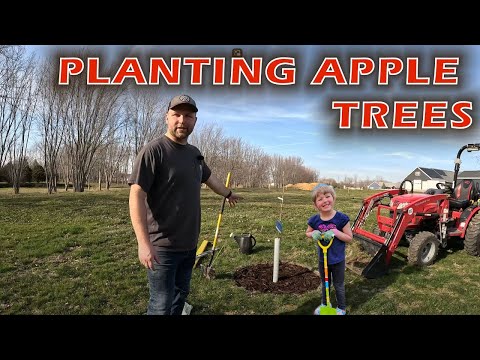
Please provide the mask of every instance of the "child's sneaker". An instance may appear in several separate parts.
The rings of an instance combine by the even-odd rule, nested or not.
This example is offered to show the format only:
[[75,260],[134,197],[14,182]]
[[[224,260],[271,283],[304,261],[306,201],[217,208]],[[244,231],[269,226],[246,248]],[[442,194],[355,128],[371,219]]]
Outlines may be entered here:
[[343,310],[337,307],[336,309],[337,315],[346,315],[346,310]]
[[322,304],[316,308],[313,313],[315,315],[320,315],[320,310],[321,308],[327,306],[323,304]]

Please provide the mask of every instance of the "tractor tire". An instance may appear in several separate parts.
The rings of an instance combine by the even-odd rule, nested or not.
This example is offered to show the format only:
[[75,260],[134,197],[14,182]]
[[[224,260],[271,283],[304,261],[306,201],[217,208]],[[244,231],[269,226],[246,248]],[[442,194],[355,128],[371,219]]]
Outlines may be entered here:
[[440,245],[438,240],[434,234],[430,232],[422,231],[415,235],[410,242],[408,250],[408,262],[410,265],[414,265],[422,267],[431,265],[437,257]]
[[464,241],[464,248],[467,254],[474,256],[480,256],[480,211],[473,216],[468,225]]

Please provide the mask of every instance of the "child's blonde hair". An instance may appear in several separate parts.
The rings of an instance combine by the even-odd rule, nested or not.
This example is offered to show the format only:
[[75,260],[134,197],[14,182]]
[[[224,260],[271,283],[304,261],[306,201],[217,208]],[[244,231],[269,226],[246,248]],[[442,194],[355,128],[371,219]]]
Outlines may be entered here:
[[318,194],[322,194],[324,195],[328,193],[332,195],[335,200],[336,198],[336,194],[334,189],[332,185],[319,184],[313,189],[312,194],[312,200],[315,204],[316,199]]

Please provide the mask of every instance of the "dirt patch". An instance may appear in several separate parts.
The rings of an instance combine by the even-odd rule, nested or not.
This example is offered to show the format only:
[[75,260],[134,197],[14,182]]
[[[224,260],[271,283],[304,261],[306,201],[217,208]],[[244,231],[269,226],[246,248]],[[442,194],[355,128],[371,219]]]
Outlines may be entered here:
[[279,265],[278,280],[275,284],[273,281],[273,264],[257,264],[239,269],[235,272],[234,277],[237,286],[243,287],[248,290],[253,291],[282,294],[302,294],[316,289],[320,286],[321,282],[319,275],[311,270],[296,264],[280,262]]
[[297,189],[310,191],[313,190],[314,187],[320,183],[316,182],[314,183],[305,183],[289,184],[285,186],[287,190],[289,188],[293,189]]

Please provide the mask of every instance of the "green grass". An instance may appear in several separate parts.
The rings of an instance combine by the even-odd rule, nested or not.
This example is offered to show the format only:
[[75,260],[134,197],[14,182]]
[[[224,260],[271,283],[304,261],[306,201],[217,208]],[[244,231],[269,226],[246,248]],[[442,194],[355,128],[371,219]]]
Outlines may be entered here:
[[[128,214],[128,189],[79,193],[61,191],[53,195],[47,195],[44,189],[21,189],[20,195],[13,195],[10,188],[0,190],[0,314],[144,314],[147,306],[148,290],[145,269],[138,263],[136,243]],[[320,301],[320,292],[316,290],[300,295],[253,293],[235,285],[233,277],[236,270],[247,265],[273,262],[273,240],[278,234],[273,226],[280,215],[280,202],[276,197],[282,195],[280,190],[237,190],[245,198],[234,208],[225,207],[218,240],[219,251],[214,263],[216,277],[210,280],[205,278],[197,268],[194,272],[191,292],[188,302],[194,306],[192,314],[310,314]],[[458,246],[447,250],[441,250],[439,257],[433,265],[422,269],[408,266],[402,257],[394,255],[390,273],[382,278],[369,280],[346,270],[347,313],[352,315],[379,314],[480,314],[480,258],[469,256]],[[281,237],[281,261],[295,263],[316,271],[317,261],[314,245],[304,237],[308,217],[314,213],[309,191],[289,190],[283,195],[285,199],[282,216],[284,231]],[[202,191],[202,227],[200,240],[213,240],[222,199],[207,189]],[[338,190],[336,208],[348,214],[353,222],[363,197],[373,192]],[[232,233],[251,232],[258,241],[253,253],[249,255],[240,253],[237,243],[228,235]],[[396,254],[406,254],[406,248],[398,247]]]

